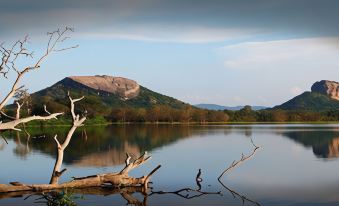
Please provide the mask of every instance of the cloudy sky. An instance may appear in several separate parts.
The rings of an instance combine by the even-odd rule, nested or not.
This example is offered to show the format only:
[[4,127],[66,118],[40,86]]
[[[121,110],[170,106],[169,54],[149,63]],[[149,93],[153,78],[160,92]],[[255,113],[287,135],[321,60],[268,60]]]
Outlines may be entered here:
[[[232,106],[246,104],[271,106],[279,104],[304,91],[309,90],[313,82],[324,79],[339,81],[339,1],[333,0],[122,0],[0,0],[0,41],[8,44],[26,34],[30,35],[30,48],[35,50],[35,56],[39,56],[47,42],[46,32],[59,27],[70,26],[76,28],[67,44],[80,44],[79,48],[55,54],[45,62],[40,70],[30,73],[24,80],[25,85],[33,92],[50,85],[67,76],[105,74],[130,78],[151,89],[193,104],[200,103],[213,103]],[[6,82],[1,82],[0,86],[4,88]]]

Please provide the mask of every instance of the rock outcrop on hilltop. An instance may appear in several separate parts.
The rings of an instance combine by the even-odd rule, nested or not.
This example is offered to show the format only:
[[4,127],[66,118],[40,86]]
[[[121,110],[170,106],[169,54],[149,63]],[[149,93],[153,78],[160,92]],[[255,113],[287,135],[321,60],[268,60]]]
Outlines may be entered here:
[[313,84],[310,91],[320,93],[328,96],[333,99],[338,100],[339,100],[339,83],[334,81],[325,80],[319,81]]
[[[174,98],[155,92],[144,87],[133,80],[121,77],[116,77],[104,75],[97,75],[95,76],[73,76],[67,77],[46,88],[31,94],[32,110],[36,114],[46,114],[43,105],[46,105],[50,112],[54,111],[68,113],[68,106],[69,102],[67,96],[68,92],[70,92],[72,96],[77,97],[85,96],[85,99],[81,102],[82,110],[86,111],[89,117],[99,116],[102,117],[109,117],[114,110],[123,108],[138,109],[149,109],[158,106],[164,106],[176,109],[182,109],[189,105]],[[16,105],[12,104],[11,108],[16,108]]]
[[95,76],[74,76],[68,77],[68,78],[73,80],[86,86],[99,91],[102,91],[114,94],[118,94],[121,97],[125,99],[129,99],[138,96],[139,92],[140,92],[140,88],[139,84],[135,81],[126,78],[120,77],[116,77],[104,75],[97,75]]
[[339,83],[334,81],[325,80],[321,80],[313,84],[311,88],[311,92],[307,91],[295,97],[280,105],[274,107],[273,109],[294,110],[307,111],[305,110],[312,111],[320,111],[339,110]]

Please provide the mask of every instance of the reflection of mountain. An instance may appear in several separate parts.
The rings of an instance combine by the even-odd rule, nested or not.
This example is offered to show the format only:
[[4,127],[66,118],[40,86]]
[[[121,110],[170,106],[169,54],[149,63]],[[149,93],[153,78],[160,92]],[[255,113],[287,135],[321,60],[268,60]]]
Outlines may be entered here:
[[327,130],[319,131],[307,130],[305,131],[289,131],[283,132],[283,135],[296,141],[297,142],[302,144],[307,147],[312,147],[313,152],[317,157],[322,158],[338,158],[339,156],[339,132],[337,131],[331,131]]
[[124,152],[127,152],[130,156],[135,157],[137,157],[141,155],[140,148],[134,145],[130,145],[127,141],[125,143],[122,151],[120,151],[116,149],[110,149],[109,147],[108,151],[97,152],[82,156],[80,159],[75,161],[73,165],[75,166],[84,167],[90,166],[101,167],[109,166],[114,165],[118,165],[123,164],[126,158],[126,156]]
[[329,144],[328,150],[329,148],[328,158],[330,158],[339,157],[339,137],[337,137],[332,140],[332,144],[330,146]]
[[[64,154],[64,163],[79,166],[111,166],[121,164],[125,161],[125,152],[131,153],[131,156],[137,156],[144,151],[150,151],[154,149],[171,143],[183,138],[191,136],[193,131],[190,126],[162,125],[111,125],[113,126],[101,127],[86,127],[86,136],[81,127],[76,133],[75,133],[71,141]],[[60,140],[65,137],[69,129],[65,127],[56,127],[54,128],[45,128],[39,129],[35,128],[29,131],[32,137],[39,137],[37,138],[32,138],[28,145],[31,150],[41,152],[53,156],[56,154],[56,146],[53,137],[57,133]],[[15,133],[12,132],[6,136],[17,138]],[[20,152],[15,154],[20,156]],[[21,133],[23,139],[24,133]],[[46,136],[45,138],[38,136]]]

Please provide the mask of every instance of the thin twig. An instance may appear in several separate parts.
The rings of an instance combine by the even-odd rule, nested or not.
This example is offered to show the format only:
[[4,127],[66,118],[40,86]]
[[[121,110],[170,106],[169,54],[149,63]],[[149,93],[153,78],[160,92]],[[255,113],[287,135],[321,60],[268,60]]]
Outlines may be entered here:
[[251,202],[253,204],[260,206],[260,205],[258,202],[254,201],[239,193],[233,190],[228,187],[223,183],[221,178],[222,178],[224,174],[225,174],[247,160],[248,160],[252,157],[253,157],[256,152],[260,147],[255,145],[252,138],[251,137],[251,142],[254,148],[251,154],[247,156],[246,156],[242,153],[241,159],[237,161],[235,160],[234,160],[229,167],[224,170],[218,178],[218,182],[227,190],[232,194],[234,198],[238,197],[241,198],[243,204],[244,206],[245,201]]
[[260,147],[259,147],[254,144],[252,139],[251,138],[251,142],[254,147],[254,148],[253,152],[249,155],[248,156],[244,156],[244,154],[242,154],[241,159],[237,161],[234,160],[229,167],[224,170],[218,178],[219,181],[223,176],[226,173],[238,166],[242,163],[254,156],[254,155],[256,152]]

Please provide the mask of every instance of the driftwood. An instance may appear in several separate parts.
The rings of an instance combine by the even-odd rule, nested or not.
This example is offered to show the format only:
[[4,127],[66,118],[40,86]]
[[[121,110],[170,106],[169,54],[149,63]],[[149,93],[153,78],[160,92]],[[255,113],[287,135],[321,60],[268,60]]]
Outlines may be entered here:
[[241,164],[247,160],[248,160],[254,156],[256,152],[260,147],[255,145],[252,139],[251,138],[251,142],[254,148],[252,152],[252,153],[247,156],[246,156],[243,154],[242,153],[241,159],[236,161],[234,160],[229,167],[224,170],[220,175],[218,178],[218,181],[222,186],[223,187],[231,193],[234,198],[238,197],[239,198],[242,200],[243,206],[245,202],[245,201],[249,202],[255,205],[259,206],[261,205],[257,202],[248,198],[244,195],[237,192],[228,187],[222,182],[222,178],[225,174]]
[[108,185],[115,187],[136,186],[143,186],[147,188],[150,177],[161,167],[160,165],[153,169],[148,175],[137,178],[131,177],[128,175],[129,171],[130,171],[146,162],[151,157],[144,154],[132,162],[126,165],[120,172],[114,173],[110,173],[100,174],[83,177],[74,177],[71,181],[59,184],[25,184],[17,182],[11,182],[11,185],[0,184],[0,193],[16,192],[21,191],[42,191],[58,189],[73,188],[77,188],[98,187]]

